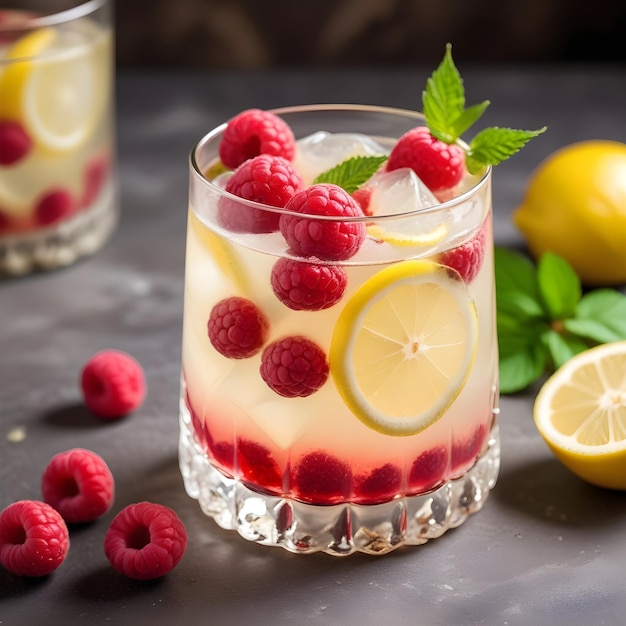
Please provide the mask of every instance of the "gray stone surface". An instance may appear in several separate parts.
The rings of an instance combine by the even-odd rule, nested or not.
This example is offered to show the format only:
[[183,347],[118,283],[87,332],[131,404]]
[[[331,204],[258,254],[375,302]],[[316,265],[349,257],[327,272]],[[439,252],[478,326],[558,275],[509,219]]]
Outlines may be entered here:
[[[104,250],[68,269],[0,283],[0,509],[17,499],[40,498],[40,474],[52,455],[76,445],[93,449],[106,458],[118,482],[114,510],[92,525],[72,530],[70,555],[61,568],[43,581],[21,580],[0,569],[0,625],[38,624],[246,624],[384,624],[621,624],[626,607],[625,559],[626,495],[587,486],[562,467],[544,445],[532,423],[533,390],[501,401],[502,474],[484,509],[459,528],[422,547],[402,549],[384,557],[353,556],[342,560],[325,555],[296,556],[279,549],[257,546],[215,526],[184,493],[177,465],[177,402],[180,353],[187,184],[187,153],[202,133],[243,108],[330,101],[361,102],[417,108],[426,72],[214,74],[121,74],[118,93],[119,169],[123,217],[118,231]],[[626,141],[626,85],[623,68],[576,70],[463,70],[470,104],[489,96],[492,102],[486,123],[530,128],[548,124],[550,131],[495,171],[494,186],[496,243],[520,247],[522,242],[510,219],[533,168],[552,151],[568,143],[593,137]],[[102,551],[103,536],[114,514],[128,503],[149,499],[175,508],[189,530],[189,548],[177,569],[161,581],[141,584],[123,578],[111,569]],[[131,351],[145,367],[149,389],[146,404],[130,418],[110,424],[95,420],[81,405],[77,381],[81,365],[96,350],[113,347]]]

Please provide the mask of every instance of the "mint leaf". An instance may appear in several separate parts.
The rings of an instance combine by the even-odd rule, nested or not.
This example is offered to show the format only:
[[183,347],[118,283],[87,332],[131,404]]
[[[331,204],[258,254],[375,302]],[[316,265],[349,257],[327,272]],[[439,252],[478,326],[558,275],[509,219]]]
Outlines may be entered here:
[[495,274],[497,309],[499,315],[509,313],[517,317],[521,315],[528,318],[543,318],[545,314],[536,276],[536,270],[531,261],[521,255],[500,247],[495,247]]
[[463,113],[465,102],[464,88],[461,77],[453,61],[451,51],[451,46],[448,42],[443,60],[427,80],[426,87],[422,94],[422,104],[426,123],[432,135],[447,143],[453,143],[459,138],[455,133],[454,121]]
[[549,351],[554,367],[558,368],[574,356],[590,347],[590,345],[579,338],[571,335],[558,333],[550,328],[542,337]]
[[616,290],[608,289],[600,289],[586,293],[578,304],[574,317],[563,322],[565,329],[569,332],[584,338],[600,343],[606,343],[616,341],[626,340],[626,296]]
[[541,257],[537,267],[537,276],[540,293],[549,315],[554,320],[560,320],[574,315],[578,303],[581,297],[581,283],[575,272],[566,260],[555,254],[548,252]]
[[388,156],[358,156],[346,160],[334,167],[322,173],[314,180],[314,184],[323,183],[329,183],[337,185],[343,188],[347,193],[352,193],[373,176],[383,163],[387,160]]
[[479,172],[487,165],[497,165],[515,154],[531,139],[546,131],[546,127],[532,131],[496,127],[492,127],[483,130],[476,135],[469,145],[469,151],[466,158],[466,165],[469,172],[475,174]]
[[454,121],[453,128],[454,126],[454,135],[458,138],[470,128],[482,115],[491,102],[488,99],[479,104],[471,106],[460,114]]
[[502,394],[514,393],[522,390],[539,378],[546,369],[548,358],[548,350],[545,344],[538,339],[532,330],[524,334],[523,326],[519,332],[510,336],[499,337],[499,349],[500,353],[499,366],[500,390]]

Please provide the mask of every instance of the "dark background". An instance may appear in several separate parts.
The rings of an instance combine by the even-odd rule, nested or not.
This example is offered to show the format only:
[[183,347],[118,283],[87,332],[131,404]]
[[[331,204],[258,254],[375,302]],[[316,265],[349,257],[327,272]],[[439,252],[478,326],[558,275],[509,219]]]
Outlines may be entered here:
[[625,61],[626,0],[150,0],[118,0],[116,7],[118,62],[120,66],[160,66],[223,69],[259,69],[281,67],[358,67],[434,65],[442,58],[446,41],[453,43],[455,59],[465,62],[497,64],[516,63],[526,64],[610,61],[620,63]]

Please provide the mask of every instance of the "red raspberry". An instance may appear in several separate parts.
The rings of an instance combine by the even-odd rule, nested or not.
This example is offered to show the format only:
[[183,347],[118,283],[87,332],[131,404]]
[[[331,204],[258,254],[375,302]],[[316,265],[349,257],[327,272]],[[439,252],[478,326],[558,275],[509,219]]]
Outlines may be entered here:
[[302,336],[289,336],[268,345],[262,353],[260,371],[261,376],[268,386],[279,395],[286,397],[305,397],[314,393],[323,386],[329,375],[329,366],[324,352],[317,344]]
[[55,189],[48,192],[37,201],[35,208],[35,216],[38,224],[43,225],[50,225],[68,216],[75,209],[75,203],[73,197],[67,190],[61,189]]
[[417,127],[410,130],[401,137],[391,151],[386,168],[390,171],[404,167],[408,167],[412,169],[429,189],[434,192],[451,188],[458,184],[463,176],[465,164],[465,156],[461,147],[454,144],[448,144],[432,136],[427,127]]
[[452,446],[451,459],[452,471],[456,472],[474,462],[480,453],[486,436],[486,426],[482,424],[475,429],[467,440],[454,441]]
[[219,148],[220,159],[225,166],[233,169],[238,167],[243,162],[260,154],[269,154],[275,156],[280,156],[291,161],[295,153],[295,139],[293,133],[287,123],[281,118],[270,112],[257,109],[249,109],[238,114],[229,121],[223,134]]
[[271,279],[272,288],[278,299],[290,309],[316,311],[328,308],[339,302],[344,292],[347,282],[347,276],[345,271],[342,267],[295,260],[281,257],[272,268]]
[[[263,154],[246,161],[240,165],[226,184],[226,191],[244,199],[264,204],[269,206],[282,208],[293,195],[303,187],[303,180],[290,162],[281,157]],[[218,218],[223,227],[235,232],[266,233],[278,230],[280,213],[255,208],[223,196],[219,199]]]
[[292,489],[295,497],[301,500],[318,504],[332,504],[349,499],[352,487],[352,476],[350,468],[346,463],[322,450],[309,452],[298,462],[293,471],[292,478]]
[[267,448],[256,442],[248,440],[240,439],[237,445],[237,459],[242,480],[262,489],[274,492],[282,492],[282,475],[276,462]]
[[32,147],[32,140],[25,130],[19,123],[11,121],[5,120],[0,122],[0,166],[10,166],[16,164],[28,154]]
[[354,484],[354,502],[366,504],[378,503],[386,501],[391,499],[399,493],[402,485],[402,473],[399,467],[390,463],[386,464],[376,468],[369,474],[363,476],[355,477]]
[[415,492],[422,492],[432,488],[442,481],[448,464],[448,452],[444,446],[439,446],[423,452],[413,463],[409,475],[409,483],[410,491]]
[[456,270],[460,275],[464,282],[469,284],[477,275],[481,268],[483,263],[486,245],[486,238],[488,226],[488,221],[485,221],[477,234],[471,239],[462,245],[442,253],[439,258],[440,263]]
[[11,220],[8,215],[9,214],[5,213],[0,207],[0,233],[5,232],[6,232],[10,229],[11,225]]
[[148,502],[142,502],[129,505],[116,515],[105,535],[104,544],[105,555],[116,570],[127,577],[138,580],[147,580],[161,577],[168,573],[180,562],[187,544],[187,535],[184,525],[173,510],[165,506]]
[[81,386],[86,406],[97,416],[104,419],[115,419],[125,416],[138,408],[143,402],[146,392],[146,386],[143,370],[140,364],[130,355],[117,350],[104,350],[91,357],[82,370],[81,379]]
[[76,448],[57,454],[51,459],[42,476],[41,486],[44,501],[56,509],[68,524],[91,522],[106,513],[112,505],[114,494],[114,479],[106,462],[97,454],[86,449]]
[[351,194],[352,198],[357,202],[361,209],[364,214],[369,216],[373,214],[370,206],[373,190],[371,186],[365,186],[357,189]]
[[108,176],[110,167],[110,160],[107,153],[102,155],[97,155],[88,161],[83,174],[83,189],[80,202],[81,208],[89,208],[97,199]]
[[219,353],[228,358],[239,359],[250,357],[259,352],[266,340],[269,330],[269,321],[263,312],[251,301],[243,297],[233,296],[219,301],[212,309],[208,322],[208,335],[213,346]]
[[[320,220],[292,215],[281,214],[279,223],[280,229],[292,251],[298,256],[319,258],[323,260],[341,260],[350,258],[357,252],[365,239],[365,223],[356,221]],[[361,208],[351,196],[341,188],[332,184],[315,184],[295,194],[284,208],[291,212],[317,216],[346,217],[364,217]]]
[[0,563],[9,571],[19,576],[44,576],[49,574],[63,562],[69,550],[69,535],[67,527],[61,515],[49,505],[39,501],[23,500],[9,505],[0,514]]

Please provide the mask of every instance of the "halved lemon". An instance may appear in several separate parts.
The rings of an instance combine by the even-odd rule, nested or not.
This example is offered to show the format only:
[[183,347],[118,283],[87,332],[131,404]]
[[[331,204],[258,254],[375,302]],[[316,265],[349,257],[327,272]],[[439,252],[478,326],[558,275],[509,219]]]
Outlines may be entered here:
[[375,274],[360,286],[346,304],[337,321],[333,333],[329,356],[331,370],[337,389],[354,415],[371,428],[387,435],[406,436],[420,432],[442,416],[465,385],[475,358],[478,331],[475,305],[463,281],[446,267],[427,260],[409,260],[388,266]]
[[534,421],[540,433],[557,458],[574,473],[587,482],[603,487],[614,489],[626,489],[626,341],[600,345],[578,354],[569,360],[546,381],[537,396],[534,407]]
[[84,32],[59,32],[52,28],[44,28],[30,33],[19,39],[7,53],[6,58],[12,60],[0,77],[0,117],[21,121],[34,139],[42,148],[56,152],[74,149],[87,141],[94,131],[106,107],[110,92],[110,36],[93,25],[84,24]]

